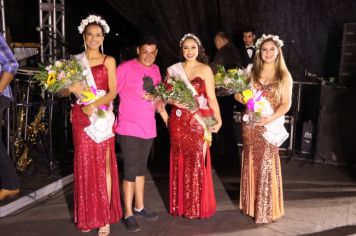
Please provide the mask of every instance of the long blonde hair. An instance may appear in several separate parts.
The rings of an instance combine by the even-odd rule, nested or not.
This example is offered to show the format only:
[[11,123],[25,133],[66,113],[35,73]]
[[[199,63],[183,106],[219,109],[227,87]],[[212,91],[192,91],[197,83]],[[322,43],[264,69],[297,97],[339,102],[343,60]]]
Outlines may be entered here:
[[276,46],[278,50],[278,54],[276,59],[274,63],[275,67],[275,71],[274,80],[275,81],[277,82],[275,86],[276,90],[275,97],[277,101],[281,101],[282,90],[282,86],[283,78],[284,78],[289,75],[289,71],[286,65],[283,55],[281,47],[271,38],[267,38],[269,39],[264,40],[257,49],[253,64],[252,70],[250,74],[250,79],[251,79],[253,83],[260,83],[261,75],[264,63],[262,59],[261,53],[261,49],[263,45],[267,42],[273,42]]

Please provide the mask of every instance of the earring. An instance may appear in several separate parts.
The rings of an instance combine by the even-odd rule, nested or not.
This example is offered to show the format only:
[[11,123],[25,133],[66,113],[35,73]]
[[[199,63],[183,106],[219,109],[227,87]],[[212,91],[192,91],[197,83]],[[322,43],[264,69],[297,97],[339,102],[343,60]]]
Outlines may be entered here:
[[85,42],[84,41],[84,47],[86,53],[87,51],[87,47]]
[[101,45],[101,53],[104,54],[103,42]]

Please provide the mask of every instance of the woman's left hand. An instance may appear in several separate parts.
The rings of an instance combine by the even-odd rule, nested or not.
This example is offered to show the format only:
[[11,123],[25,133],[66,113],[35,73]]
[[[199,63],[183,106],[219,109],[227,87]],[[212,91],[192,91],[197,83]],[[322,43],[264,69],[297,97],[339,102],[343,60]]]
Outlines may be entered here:
[[91,102],[90,104],[83,106],[82,109],[83,113],[87,115],[87,116],[91,116],[96,109],[95,104],[94,106]]
[[213,126],[208,129],[213,133],[217,133],[221,127],[222,126],[222,122],[220,121],[218,122]]
[[259,119],[259,120],[254,123],[255,126],[263,126],[268,124],[272,121],[270,116],[266,117],[264,117]]

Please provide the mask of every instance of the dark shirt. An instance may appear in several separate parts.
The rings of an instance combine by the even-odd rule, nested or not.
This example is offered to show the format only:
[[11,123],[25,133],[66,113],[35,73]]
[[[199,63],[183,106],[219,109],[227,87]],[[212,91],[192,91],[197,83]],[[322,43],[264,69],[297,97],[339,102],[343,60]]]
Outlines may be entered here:
[[227,69],[239,67],[241,67],[241,62],[240,55],[238,51],[234,45],[230,42],[223,47],[218,50],[215,56],[213,61],[209,64],[215,74],[217,71],[217,65],[222,65]]

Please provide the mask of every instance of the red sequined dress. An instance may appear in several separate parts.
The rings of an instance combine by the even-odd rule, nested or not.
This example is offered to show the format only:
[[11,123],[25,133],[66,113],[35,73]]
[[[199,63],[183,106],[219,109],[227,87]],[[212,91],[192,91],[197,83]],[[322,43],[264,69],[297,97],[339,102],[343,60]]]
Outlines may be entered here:
[[[243,151],[240,190],[240,208],[242,212],[253,217],[256,223],[269,223],[274,221],[281,217],[284,213],[283,198],[282,182],[281,167],[278,147],[272,144],[268,143],[262,135],[266,129],[265,127],[251,125],[243,122],[242,130],[243,138]],[[256,89],[263,91],[263,96],[270,102],[275,112],[280,104],[274,99],[275,89],[274,84],[265,85],[255,84]]]
[[[213,215],[216,209],[216,204],[212,179],[210,153],[208,145],[204,145],[204,129],[193,116],[193,114],[187,110],[178,108],[173,106],[170,117],[169,127],[171,148],[170,155],[170,213],[173,215],[183,216],[190,219],[201,218],[207,218]],[[207,98],[206,94],[204,81],[200,77],[195,77],[191,82],[199,96],[203,94]],[[206,149],[204,152],[204,146]]]
[[[78,228],[82,230],[87,230],[101,227],[108,223],[111,224],[120,220],[122,214],[121,210],[118,179],[118,171],[114,146],[115,142],[114,137],[104,141],[97,143],[90,138],[83,129],[90,124],[88,117],[81,111],[82,105],[75,104],[72,109],[72,122],[74,149],[74,220]],[[92,72],[97,88],[103,90],[108,90],[108,71],[104,64],[91,67]],[[109,202],[106,180],[106,154],[109,153],[110,163],[110,169],[112,185],[111,194],[111,202]]]

